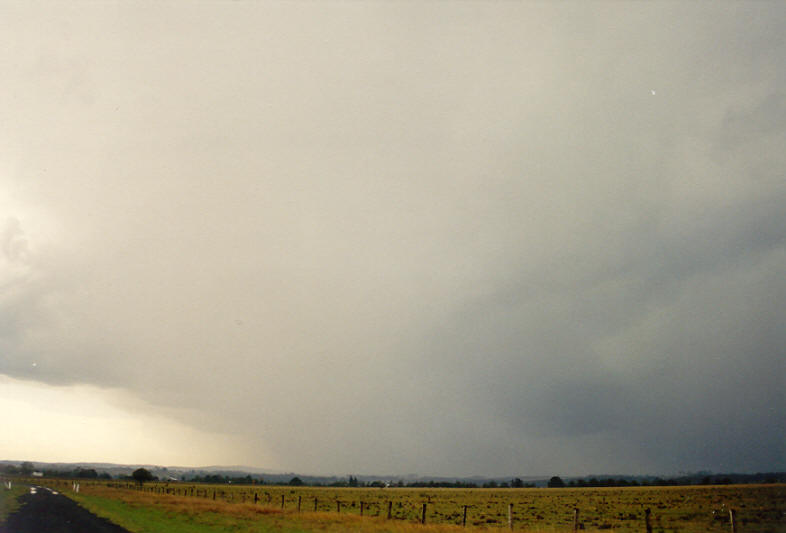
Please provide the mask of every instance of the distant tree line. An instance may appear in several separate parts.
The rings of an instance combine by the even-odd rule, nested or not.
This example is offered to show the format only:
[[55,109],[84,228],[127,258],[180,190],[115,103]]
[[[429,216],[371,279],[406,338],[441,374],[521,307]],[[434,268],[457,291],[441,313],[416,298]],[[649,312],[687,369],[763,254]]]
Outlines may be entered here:
[[202,475],[196,475],[186,480],[188,481],[201,483],[222,484],[261,484],[264,480],[252,478],[250,475],[232,477],[224,475],[213,474]]
[[[396,487],[429,488],[519,488],[537,487],[535,483],[525,482],[517,476],[509,481],[489,480],[474,481],[458,479],[454,481],[421,479],[413,481],[395,480],[360,480],[355,474],[340,479],[315,476],[273,475],[268,479],[246,475],[197,474],[192,470],[190,473],[177,473],[179,480],[170,476],[167,481],[177,481],[197,483],[290,486],[371,487],[375,488]],[[762,483],[786,483],[786,472],[777,472],[746,474],[712,474],[705,471],[693,474],[666,478],[647,476],[568,478],[567,481],[558,476],[553,476],[545,483],[548,488],[573,487],[610,487],[704,485]],[[48,478],[66,478],[108,480],[114,477],[107,472],[102,472],[95,469],[78,467],[72,470],[37,469],[33,463],[26,461],[18,464],[8,463],[0,464],[0,474],[10,475],[31,476],[33,472],[38,471]],[[140,481],[132,475],[119,474],[115,479]],[[160,468],[164,473],[168,473],[166,468]],[[159,479],[151,474],[152,480]]]
[[29,476],[34,470],[34,465],[29,462],[22,462],[19,466],[11,464],[5,464],[0,467],[0,473],[11,475],[20,475]]
[[786,472],[774,473],[740,474],[721,474],[713,475],[699,474],[665,478],[648,476],[568,478],[564,480],[557,475],[544,482],[525,482],[519,477],[508,480],[484,480],[478,481],[457,479],[452,481],[442,479],[438,480],[421,480],[407,481],[399,479],[387,480],[362,480],[353,475],[338,479],[328,479],[315,476],[273,475],[269,478],[212,474],[180,475],[180,481],[197,483],[263,485],[275,486],[352,487],[382,488],[389,487],[434,488],[533,488],[545,485],[550,488],[569,487],[615,487],[638,486],[668,486],[716,484],[773,483],[786,483]]
[[598,478],[594,477],[570,479],[567,483],[557,476],[552,477],[546,485],[551,488],[568,487],[616,487],[639,486],[671,486],[704,485],[740,484],[753,483],[781,483],[786,482],[786,472],[774,473],[734,474],[704,475],[700,474],[666,478],[656,477],[614,478]]
[[73,470],[57,470],[47,469],[37,470],[33,464],[29,462],[23,462],[18,466],[11,464],[0,465],[0,473],[11,475],[31,476],[36,471],[40,471],[45,477],[56,478],[102,479],[108,480],[113,478],[108,472],[98,472],[92,468],[83,468],[79,467]]

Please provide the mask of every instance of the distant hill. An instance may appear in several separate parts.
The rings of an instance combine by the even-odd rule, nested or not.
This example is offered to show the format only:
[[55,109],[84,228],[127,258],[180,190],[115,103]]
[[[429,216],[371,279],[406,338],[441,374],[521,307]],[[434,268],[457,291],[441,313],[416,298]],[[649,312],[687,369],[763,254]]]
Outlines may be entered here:
[[[240,483],[248,482],[272,484],[287,484],[296,476],[306,485],[348,484],[350,476],[339,476],[311,475],[238,465],[226,466],[217,465],[196,467],[150,465],[146,464],[121,464],[88,462],[60,463],[32,462],[36,470],[51,475],[73,475],[76,471],[92,469],[99,475],[108,475],[114,478],[129,476],[138,468],[145,468],[160,480],[177,481],[190,481],[209,478],[213,481],[224,481]],[[584,476],[561,476],[566,486],[682,485],[748,483],[786,483],[786,472],[742,473],[716,473],[701,471],[702,472],[673,475],[613,475],[603,474]],[[484,486],[507,486],[517,477],[525,484],[544,488],[552,476],[535,476],[515,475],[499,477],[469,476],[424,476],[417,474],[391,475],[351,475],[357,485],[367,485],[376,482],[405,485],[435,486],[453,484]],[[17,460],[0,460],[0,472],[10,472],[19,468],[23,461]]]

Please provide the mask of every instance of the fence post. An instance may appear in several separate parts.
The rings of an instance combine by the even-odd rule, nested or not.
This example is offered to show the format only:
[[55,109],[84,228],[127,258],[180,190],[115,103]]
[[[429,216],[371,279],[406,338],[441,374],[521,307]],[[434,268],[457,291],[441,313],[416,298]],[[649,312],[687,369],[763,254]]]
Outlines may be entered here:
[[579,510],[578,508],[574,508],[574,513],[573,530],[574,532],[578,530],[579,522]]
[[340,513],[341,507],[341,503],[340,501],[336,501],[337,507],[337,513],[341,514]]
[[426,514],[427,504],[423,502],[422,507],[421,524],[425,524],[426,522]]
[[318,511],[317,510],[318,502],[318,500],[315,496],[314,501],[314,512]]
[[731,530],[732,533],[736,533],[735,516],[735,512],[733,509],[729,509],[730,522]]
[[465,527],[466,527],[467,515],[467,510],[468,506],[464,504],[463,509],[463,513],[462,526]]
[[281,509],[284,509],[285,501],[285,496],[286,495],[282,494],[281,499]]
[[360,516],[362,517],[364,514],[364,502],[360,501]]
[[297,508],[297,512],[300,513],[301,509],[301,500],[302,496],[300,494],[298,497]]
[[645,523],[646,533],[652,533],[652,528],[650,518],[651,520],[651,511],[648,507],[646,510],[645,508]]
[[391,519],[392,513],[392,501],[390,501],[388,502],[387,519],[389,520]]
[[254,496],[254,504],[257,504],[259,499],[258,496],[258,495],[255,491]]
[[513,504],[509,502],[508,507],[508,525],[510,530],[513,530],[512,512]]

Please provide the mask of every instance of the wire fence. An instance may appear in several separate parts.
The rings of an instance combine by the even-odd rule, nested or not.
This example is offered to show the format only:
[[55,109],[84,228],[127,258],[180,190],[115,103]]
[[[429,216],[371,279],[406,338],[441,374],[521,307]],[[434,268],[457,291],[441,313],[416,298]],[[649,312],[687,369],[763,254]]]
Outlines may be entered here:
[[[611,529],[619,531],[670,532],[688,531],[773,533],[786,532],[786,485],[719,487],[650,488],[602,489],[503,489],[499,490],[473,489],[357,489],[267,486],[237,486],[192,484],[185,482],[136,484],[127,482],[91,482],[90,484],[121,490],[134,491],[167,498],[197,498],[229,504],[254,505],[285,513],[332,513],[427,524],[448,524],[469,527],[494,527],[512,529],[552,527],[562,530]],[[74,481],[47,480],[72,491]]]

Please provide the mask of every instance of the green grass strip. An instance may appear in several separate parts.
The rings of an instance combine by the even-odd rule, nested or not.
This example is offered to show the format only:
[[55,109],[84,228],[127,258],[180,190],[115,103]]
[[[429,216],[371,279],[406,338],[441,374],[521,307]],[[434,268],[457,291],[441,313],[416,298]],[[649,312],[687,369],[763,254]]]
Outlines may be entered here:
[[12,484],[12,489],[8,490],[4,486],[0,485],[0,524],[3,524],[9,515],[18,509],[20,505],[18,498],[29,490],[29,487],[16,484]]
[[213,533],[226,531],[256,533],[295,533],[302,530],[272,527],[262,522],[215,513],[186,514],[167,511],[151,506],[125,503],[119,500],[89,495],[81,495],[69,494],[68,496],[93,513],[109,520],[133,533]]

